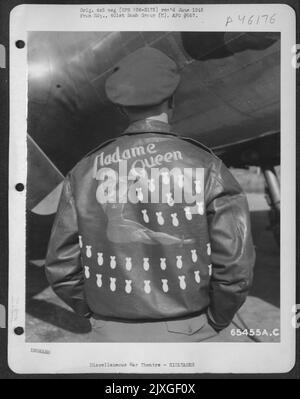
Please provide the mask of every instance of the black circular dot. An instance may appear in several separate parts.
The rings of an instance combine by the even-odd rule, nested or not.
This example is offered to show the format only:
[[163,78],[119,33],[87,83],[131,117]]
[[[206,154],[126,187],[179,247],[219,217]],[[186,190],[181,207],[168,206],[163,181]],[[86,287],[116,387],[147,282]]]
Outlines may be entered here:
[[24,190],[24,185],[21,183],[17,183],[15,187],[17,191],[21,192],[22,191]]
[[61,88],[61,85],[59,84],[56,85],[57,88]]
[[17,48],[21,49],[25,47],[25,42],[22,40],[17,40],[15,44]]
[[22,335],[24,332],[24,328],[22,327],[17,327],[14,329],[14,333],[17,335]]

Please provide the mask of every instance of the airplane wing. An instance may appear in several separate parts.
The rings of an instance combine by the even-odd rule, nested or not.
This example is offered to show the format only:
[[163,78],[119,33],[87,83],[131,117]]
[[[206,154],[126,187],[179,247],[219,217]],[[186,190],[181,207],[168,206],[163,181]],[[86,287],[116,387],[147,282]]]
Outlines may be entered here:
[[27,183],[29,189],[27,195],[27,208],[33,212],[41,215],[55,213],[56,211],[64,177],[62,174],[30,136],[28,134],[27,139],[27,145],[28,153],[27,157],[28,161],[27,168],[28,168]]
[[30,155],[28,169],[28,208],[39,214],[49,214],[55,212],[63,176],[88,152],[100,143],[119,134],[127,126],[127,122],[105,96],[104,82],[117,61],[138,48],[147,45],[157,48],[173,58],[180,67],[182,79],[175,97],[176,113],[173,122],[173,129],[182,135],[195,138],[213,149],[231,165],[256,164],[254,155],[244,159],[241,155],[260,139],[272,141],[275,153],[279,154],[278,138],[274,143],[274,137],[279,137],[280,121],[280,42],[278,33],[210,32],[30,32],[28,43],[29,76],[28,81],[28,147]]

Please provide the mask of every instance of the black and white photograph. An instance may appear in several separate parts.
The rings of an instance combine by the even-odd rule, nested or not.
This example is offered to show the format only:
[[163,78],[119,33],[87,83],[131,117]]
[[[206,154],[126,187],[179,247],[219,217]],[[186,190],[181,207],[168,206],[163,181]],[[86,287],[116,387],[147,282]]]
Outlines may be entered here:
[[[19,250],[14,249],[9,281],[19,295],[11,294],[11,319],[15,329],[22,319],[24,333],[10,339],[23,344],[30,358],[20,367],[38,372],[39,357],[32,357],[41,350],[54,358],[40,368],[54,372],[72,371],[71,359],[63,361],[58,371],[54,367],[62,343],[65,352],[82,351],[74,365],[76,371],[108,372],[106,361],[111,361],[118,372],[130,369],[130,359],[136,361],[139,373],[142,359],[150,364],[157,355],[161,363],[160,370],[169,370],[176,357],[191,370],[219,370],[212,360],[206,365],[202,354],[200,367],[191,353],[214,353],[225,344],[254,356],[259,352],[276,354],[282,344],[288,348],[286,364],[290,364],[293,336],[286,315],[293,291],[294,247],[291,235],[293,203],[286,203],[293,189],[288,187],[287,171],[293,160],[293,105],[285,113],[287,92],[282,82],[286,78],[288,88],[294,73],[283,63],[285,47],[293,34],[288,7],[253,12],[218,9],[215,25],[207,27],[203,21],[212,10],[202,5],[137,5],[73,6],[64,30],[62,6],[37,6],[42,18],[24,28],[24,43],[13,51],[21,54],[26,70],[20,76],[21,96],[17,84],[14,89],[15,111],[20,110],[19,121],[13,115],[11,153],[12,180],[22,176],[25,189],[17,193],[13,231],[24,228]],[[34,6],[24,6],[13,17],[16,22]],[[147,349],[144,355],[127,350],[133,344]],[[235,370],[236,363],[228,356],[228,371]],[[112,354],[109,348],[125,348],[127,359],[117,350]],[[91,343],[83,363],[84,348]],[[16,55],[13,68],[17,75]],[[41,29],[44,19],[49,22]]]
[[[27,313],[26,340],[33,342],[104,341],[168,341],[195,342],[210,339],[226,342],[275,342],[280,340],[280,72],[280,34],[265,32],[31,32],[28,36],[28,142],[27,227]],[[199,210],[193,215],[190,210],[198,201],[174,203],[174,185],[184,180],[185,169],[204,168],[204,181],[195,177],[185,185],[205,194],[199,199]],[[148,181],[138,177],[124,188],[107,186],[115,181],[110,169],[118,173],[121,159],[128,162],[127,169],[145,167]],[[108,193],[120,197],[101,205],[97,197],[101,180]],[[137,203],[123,202],[132,186],[143,189]],[[143,201],[142,196],[164,190],[168,201]],[[150,178],[151,167],[164,169],[158,182]],[[182,170],[175,183],[169,182],[174,167]],[[209,323],[206,315],[210,300],[214,305]],[[239,335],[243,330],[252,328],[255,335]],[[94,164],[98,176],[92,176]]]

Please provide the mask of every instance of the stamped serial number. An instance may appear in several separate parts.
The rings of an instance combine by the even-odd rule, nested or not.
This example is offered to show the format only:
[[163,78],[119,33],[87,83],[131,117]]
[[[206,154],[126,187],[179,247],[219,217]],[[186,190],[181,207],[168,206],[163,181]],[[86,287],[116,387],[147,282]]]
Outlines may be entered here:
[[269,331],[266,329],[231,329],[231,335],[234,336],[257,336],[255,337],[264,336],[274,336],[276,337],[280,335],[280,332],[278,328],[276,328],[270,331]]

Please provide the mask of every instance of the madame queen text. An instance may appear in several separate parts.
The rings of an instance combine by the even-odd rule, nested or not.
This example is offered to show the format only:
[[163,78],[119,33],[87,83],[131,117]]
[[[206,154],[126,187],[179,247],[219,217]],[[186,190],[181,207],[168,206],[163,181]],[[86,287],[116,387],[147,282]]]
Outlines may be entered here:
[[180,151],[175,151],[165,152],[164,154],[158,153],[153,142],[148,144],[149,145],[137,146],[121,151],[118,145],[113,153],[106,154],[102,152],[95,158],[93,172],[93,177],[96,178],[98,172],[101,168],[124,161],[128,161],[136,158],[140,158],[133,161],[131,168],[149,168],[161,166],[164,163],[168,163],[182,159],[182,155]]

